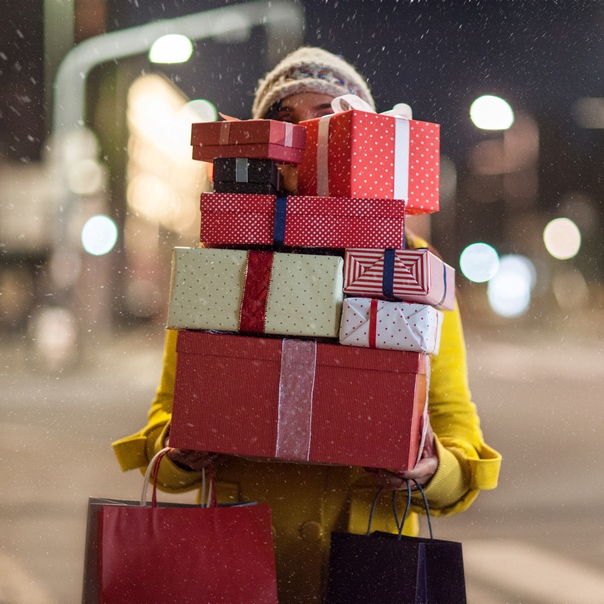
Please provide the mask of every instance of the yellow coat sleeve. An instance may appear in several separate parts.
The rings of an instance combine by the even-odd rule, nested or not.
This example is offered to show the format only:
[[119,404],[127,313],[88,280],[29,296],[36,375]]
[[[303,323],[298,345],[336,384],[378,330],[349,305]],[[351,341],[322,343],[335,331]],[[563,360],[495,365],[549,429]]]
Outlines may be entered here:
[[[167,330],[161,378],[148,415],[148,423],[146,427],[133,435],[121,439],[113,443],[113,448],[121,467],[123,471],[139,468],[146,468],[149,462],[156,453],[162,449],[167,427],[171,418],[173,402],[176,365],[176,350],[177,330]],[[180,468],[169,459],[163,458],[158,475],[158,487],[165,491],[172,492],[181,492],[197,488],[201,477],[201,473],[187,471]]]
[[438,516],[456,513],[467,509],[480,490],[494,489],[497,485],[501,459],[499,454],[484,443],[479,418],[468,387],[465,345],[459,312],[456,304],[455,310],[445,312],[444,316],[439,354],[432,357],[429,396],[430,422],[435,433],[439,466],[436,473],[425,490],[432,514]]
[[[497,485],[502,456],[485,444],[476,407],[472,401],[467,378],[466,349],[459,310],[456,302],[454,310],[444,312],[439,355],[432,355],[429,394],[430,422],[435,434],[439,465],[437,471],[425,489],[432,516],[442,516],[457,513],[467,509],[480,491],[494,489]],[[409,247],[428,247],[427,243],[417,238],[409,239]],[[413,510],[420,511],[424,508],[418,495],[414,499]]]

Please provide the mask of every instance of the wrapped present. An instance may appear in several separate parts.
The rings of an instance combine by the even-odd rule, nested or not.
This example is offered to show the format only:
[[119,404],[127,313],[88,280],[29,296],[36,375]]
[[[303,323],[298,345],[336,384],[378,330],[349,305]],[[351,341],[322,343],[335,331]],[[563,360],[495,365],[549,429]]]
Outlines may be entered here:
[[[353,109],[301,122],[307,129],[306,149],[302,163],[298,166],[298,194],[304,195],[406,199],[408,214],[425,214],[439,211],[439,160],[440,154],[439,125],[398,116],[373,113],[369,105],[356,97],[352,97],[354,106],[359,103],[363,110]],[[335,99],[334,110],[341,111],[342,105]]]
[[170,302],[167,326],[174,329],[199,329],[301,336],[337,337],[342,303],[342,258],[335,256],[278,253],[258,251],[188,248],[177,248],[173,250]]
[[214,181],[246,183],[271,183],[276,189],[280,189],[281,179],[277,164],[274,160],[247,158],[218,158],[214,161],[213,170],[213,177]]
[[412,302],[431,305],[442,310],[453,310],[455,300],[455,270],[440,259],[426,248],[397,250],[347,249],[345,253],[344,284],[344,292],[350,295],[391,298]]
[[247,158],[215,158],[213,168],[213,180],[214,192],[229,193],[258,194],[268,194],[277,195],[282,189],[282,180],[276,162],[272,160]]
[[423,412],[426,408],[429,356],[418,353],[351,347],[300,340],[251,337],[180,330],[177,345],[177,363],[170,443],[173,447],[286,460],[399,469],[403,470],[415,465],[421,440]]
[[261,195],[270,195],[277,196],[281,191],[269,183],[246,182],[215,181],[213,183],[213,191],[216,193],[227,193]]
[[271,159],[256,159],[244,157],[217,157],[214,161],[213,181],[214,181],[214,193],[243,193],[259,195],[277,195],[283,188],[281,176],[276,162]]
[[192,123],[191,143],[193,147],[193,159],[212,162],[215,158],[255,158],[268,159],[291,163],[299,163],[302,159],[305,146],[306,131],[304,127],[285,122],[273,120],[229,120],[220,122]]
[[277,197],[266,195],[248,195],[203,193],[201,197],[201,242],[211,245],[281,245],[292,247],[346,248],[351,247],[382,248],[401,248],[403,244],[405,217],[405,202],[401,200],[375,199],[327,198],[299,196]]
[[339,335],[340,344],[351,346],[400,350],[437,354],[439,349],[442,323],[442,313],[429,305],[387,301],[367,298],[346,298],[343,303]]

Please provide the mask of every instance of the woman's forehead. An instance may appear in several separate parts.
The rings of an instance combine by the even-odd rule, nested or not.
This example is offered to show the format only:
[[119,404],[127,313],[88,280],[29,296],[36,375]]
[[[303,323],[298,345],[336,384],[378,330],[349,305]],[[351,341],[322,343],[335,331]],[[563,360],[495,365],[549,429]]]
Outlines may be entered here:
[[297,109],[302,107],[307,108],[322,108],[322,106],[329,107],[331,106],[331,102],[335,97],[328,94],[312,92],[305,92],[291,95],[281,100],[281,109]]

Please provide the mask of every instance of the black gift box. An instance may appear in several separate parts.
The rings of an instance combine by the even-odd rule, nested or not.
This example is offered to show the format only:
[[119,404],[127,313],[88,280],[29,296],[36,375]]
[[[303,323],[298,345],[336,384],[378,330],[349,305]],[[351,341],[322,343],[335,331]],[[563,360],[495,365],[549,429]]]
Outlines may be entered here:
[[217,158],[214,161],[213,176],[214,182],[255,183],[270,184],[277,190],[281,190],[281,177],[275,161],[264,159],[242,158]]

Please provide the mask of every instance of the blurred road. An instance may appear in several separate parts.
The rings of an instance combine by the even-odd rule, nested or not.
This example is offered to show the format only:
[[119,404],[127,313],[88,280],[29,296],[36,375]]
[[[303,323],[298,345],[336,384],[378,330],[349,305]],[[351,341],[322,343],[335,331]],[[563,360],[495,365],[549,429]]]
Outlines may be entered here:
[[[503,336],[492,330],[469,331],[467,335],[474,400],[478,403],[487,442],[505,455],[500,487],[496,491],[483,493],[467,513],[434,522],[436,537],[463,541],[469,599],[472,604],[604,604],[604,514],[599,510],[604,497],[604,472],[600,470],[604,385],[604,339],[557,333],[507,333]],[[74,604],[80,601],[87,498],[91,496],[138,499],[142,477],[136,472],[121,474],[109,442],[141,428],[159,376],[163,335],[160,329],[149,327],[91,347],[77,370],[51,375],[27,360],[31,354],[24,341],[5,342],[0,348],[1,386],[0,413],[0,604]]]

